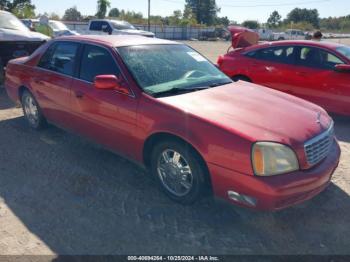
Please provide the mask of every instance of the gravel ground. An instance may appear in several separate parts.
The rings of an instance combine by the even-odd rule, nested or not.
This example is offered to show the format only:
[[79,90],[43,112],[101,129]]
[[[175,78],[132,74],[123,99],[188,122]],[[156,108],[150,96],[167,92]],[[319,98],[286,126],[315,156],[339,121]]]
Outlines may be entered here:
[[[31,130],[26,126],[20,109],[14,107],[8,99],[3,89],[0,89],[0,255],[47,254],[205,254],[350,254],[350,118],[335,117],[336,132],[342,148],[342,156],[340,165],[333,178],[332,183],[322,194],[303,204],[283,211],[272,213],[260,213],[225,204],[211,199],[205,199],[192,206],[182,206],[172,202],[159,192],[151,178],[135,165],[79,137],[53,127],[40,132]],[[191,42],[193,46],[215,61],[218,52],[223,53],[227,46],[226,42],[212,43]]]

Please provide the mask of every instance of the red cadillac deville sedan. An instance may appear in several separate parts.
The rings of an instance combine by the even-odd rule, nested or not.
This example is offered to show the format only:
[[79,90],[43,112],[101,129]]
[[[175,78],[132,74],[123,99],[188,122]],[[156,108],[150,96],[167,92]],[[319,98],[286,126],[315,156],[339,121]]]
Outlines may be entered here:
[[24,115],[30,127],[37,129],[42,128],[48,122],[84,136],[129,159],[140,164],[151,171],[163,190],[171,199],[184,204],[192,203],[208,192],[242,206],[263,210],[277,210],[296,204],[311,198],[326,188],[339,161],[340,149],[333,132],[333,121],[322,108],[298,98],[273,90],[244,82],[235,83],[201,55],[186,45],[174,42],[135,36],[80,36],[57,39],[49,42],[29,57],[12,60],[7,67],[6,78],[6,88],[9,96],[15,101],[22,104]]
[[229,52],[223,56],[219,57],[218,62],[220,69],[235,81],[242,80],[262,85],[297,96],[317,104],[321,106],[330,112],[350,116],[350,47],[344,45],[323,41],[282,41],[262,43],[258,44],[258,37],[255,32],[250,31],[243,28],[231,27],[232,39],[232,46],[236,49]]

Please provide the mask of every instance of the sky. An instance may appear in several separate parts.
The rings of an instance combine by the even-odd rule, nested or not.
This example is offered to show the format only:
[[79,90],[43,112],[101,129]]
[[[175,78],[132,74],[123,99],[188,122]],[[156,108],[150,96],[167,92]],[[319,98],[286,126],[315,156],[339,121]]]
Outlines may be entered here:
[[[257,20],[261,23],[265,23],[272,11],[276,10],[285,18],[289,11],[296,7],[303,8],[317,8],[321,17],[338,16],[350,15],[350,0],[216,0],[217,5],[222,9],[218,16],[226,16],[231,20],[241,23],[245,20]],[[73,6],[77,6],[78,10],[84,15],[92,15],[96,13],[97,0],[32,0],[32,3],[35,4],[37,13],[54,12],[62,16],[65,10]],[[171,15],[174,10],[183,10],[184,6],[185,0],[151,0],[151,14],[164,16]],[[148,0],[111,0],[111,7],[138,12],[140,12],[147,16],[147,12]]]

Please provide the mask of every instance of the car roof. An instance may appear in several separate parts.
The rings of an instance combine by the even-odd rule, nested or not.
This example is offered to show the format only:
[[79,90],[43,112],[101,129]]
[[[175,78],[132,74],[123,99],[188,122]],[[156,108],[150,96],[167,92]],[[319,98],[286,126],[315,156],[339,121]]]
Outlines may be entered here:
[[155,38],[151,38],[142,36],[132,35],[81,35],[77,36],[73,36],[61,37],[56,40],[62,40],[85,42],[90,42],[99,43],[115,47],[129,46],[138,45],[146,45],[169,44],[182,44],[177,42],[166,40]]
[[111,22],[111,21],[115,22],[130,23],[124,20],[112,19],[92,19],[88,22],[97,22],[102,21]]
[[321,41],[301,40],[282,40],[284,41],[267,42],[263,42],[257,45],[256,45],[246,48],[246,50],[250,49],[260,48],[264,48],[270,46],[278,46],[295,45],[310,46],[322,48],[326,48],[334,50],[339,47],[344,46],[343,44],[335,43],[336,42],[322,41]]

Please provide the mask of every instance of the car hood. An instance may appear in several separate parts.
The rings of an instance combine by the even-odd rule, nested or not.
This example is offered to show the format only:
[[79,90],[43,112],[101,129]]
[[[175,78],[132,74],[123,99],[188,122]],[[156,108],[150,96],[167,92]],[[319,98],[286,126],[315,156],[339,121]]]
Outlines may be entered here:
[[[163,102],[176,107],[184,112],[188,113],[221,127],[246,138],[252,141],[273,141],[291,145],[303,145],[305,141],[309,140],[327,129],[330,125],[332,120],[324,110],[316,105],[296,97],[274,90],[264,87],[240,81],[238,82],[219,87],[170,97],[158,98]],[[318,118],[321,123],[318,123]]]
[[229,30],[231,34],[232,46],[234,49],[238,48],[242,48],[257,44],[259,41],[259,34],[249,29],[243,27],[235,26],[231,26],[227,28]]
[[29,31],[13,30],[0,28],[0,41],[43,41],[51,39],[47,36],[37,32],[32,32],[28,30]]
[[151,32],[141,30],[133,29],[127,29],[123,30],[120,30],[120,31],[125,33],[127,34],[140,35],[149,36],[153,36],[155,35]]

